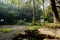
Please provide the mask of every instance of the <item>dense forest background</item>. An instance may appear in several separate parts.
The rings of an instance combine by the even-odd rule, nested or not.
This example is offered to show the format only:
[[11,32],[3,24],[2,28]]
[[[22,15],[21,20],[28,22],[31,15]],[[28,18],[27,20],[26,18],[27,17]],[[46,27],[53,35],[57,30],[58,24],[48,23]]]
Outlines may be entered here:
[[[26,25],[26,24],[32,24],[32,21],[33,21],[33,12],[35,16],[34,17],[35,17],[35,23],[36,23],[36,25],[40,25],[40,20],[41,20],[41,17],[44,17],[46,23],[52,23],[53,22],[53,14],[52,14],[53,12],[52,12],[52,9],[50,4],[50,0],[47,0],[43,2],[42,0],[36,0],[34,1],[34,4],[32,0],[0,0],[0,20],[2,19],[4,19],[4,21],[0,21],[0,25],[5,25],[6,24],[6,25],[23,25],[23,24]],[[56,5],[60,6],[59,3],[57,1],[55,1],[56,2]],[[59,14],[60,13],[60,8],[57,8]],[[45,6],[43,7],[43,6]],[[59,15],[60,15],[60,14]],[[60,17],[60,16],[59,17]]]

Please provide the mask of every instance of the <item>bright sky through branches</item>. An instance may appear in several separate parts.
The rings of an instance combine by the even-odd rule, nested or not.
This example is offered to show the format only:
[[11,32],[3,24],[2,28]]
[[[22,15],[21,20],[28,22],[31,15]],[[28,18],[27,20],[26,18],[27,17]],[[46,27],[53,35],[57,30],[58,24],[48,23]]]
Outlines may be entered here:
[[[45,0],[44,4],[44,8],[45,8],[50,5],[50,4],[49,0]],[[2,2],[7,4],[11,2],[8,0],[0,0]],[[23,3],[21,4],[23,4],[28,0],[22,0]],[[40,7],[43,8],[43,5]],[[31,3],[31,5],[32,5],[32,4]]]

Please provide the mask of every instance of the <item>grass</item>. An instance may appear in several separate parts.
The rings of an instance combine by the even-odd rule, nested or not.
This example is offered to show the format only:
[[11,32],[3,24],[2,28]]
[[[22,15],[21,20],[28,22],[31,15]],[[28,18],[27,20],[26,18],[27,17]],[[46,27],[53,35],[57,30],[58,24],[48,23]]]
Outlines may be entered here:
[[28,30],[35,30],[41,27],[45,27],[48,26],[55,29],[56,27],[59,28],[60,26],[60,24],[48,23],[46,23],[48,24],[44,26],[42,25],[38,26],[36,25],[29,27]]
[[47,23],[47,26],[54,26],[52,27],[56,26],[60,26],[60,24],[51,23]]
[[49,26],[47,27],[55,28],[59,28],[60,26],[60,22],[59,24],[51,23],[47,23],[46,27]]
[[41,27],[39,26],[32,26],[27,29],[28,30],[35,30]]
[[8,28],[0,28],[0,32],[2,32],[7,33],[12,31],[12,29]]

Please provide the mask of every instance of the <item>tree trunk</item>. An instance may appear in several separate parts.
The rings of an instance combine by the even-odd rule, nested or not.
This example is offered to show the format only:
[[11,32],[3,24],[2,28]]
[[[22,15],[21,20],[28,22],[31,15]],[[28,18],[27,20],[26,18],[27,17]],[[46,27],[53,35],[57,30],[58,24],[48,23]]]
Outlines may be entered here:
[[34,26],[35,24],[35,0],[33,0],[33,19],[32,22]]
[[57,10],[55,0],[50,0],[52,8],[53,14],[54,23],[59,23],[60,22],[59,19],[58,11]]

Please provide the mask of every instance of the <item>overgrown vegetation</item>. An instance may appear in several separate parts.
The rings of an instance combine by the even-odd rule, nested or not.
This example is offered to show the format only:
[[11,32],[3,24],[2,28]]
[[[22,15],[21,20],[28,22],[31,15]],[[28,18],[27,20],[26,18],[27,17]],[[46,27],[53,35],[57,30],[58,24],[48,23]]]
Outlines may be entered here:
[[[41,23],[40,21],[41,21],[41,16],[44,16],[45,22],[48,22],[48,23],[53,23],[54,21],[53,19],[55,18],[53,17],[52,7],[49,5],[44,9],[44,11],[42,9],[43,8],[43,1],[41,0],[38,1],[36,0],[36,1],[34,1],[35,2],[35,4],[31,4],[32,0],[29,0],[24,2],[23,0],[19,0],[16,2],[16,0],[13,0],[13,1],[12,0],[7,0],[8,2],[5,1],[5,4],[4,1],[2,1],[0,0],[0,20],[2,19],[4,19],[4,22],[0,21],[0,25],[8,24],[7,25],[33,25],[32,21],[33,21],[33,16],[34,16],[34,19],[35,19],[35,25],[40,25]],[[60,11],[59,11],[60,9],[56,7],[58,12],[58,13],[60,13]],[[34,12],[35,12],[34,15],[33,15],[33,8],[34,8]],[[49,0],[45,1],[45,2],[49,2],[49,4],[50,4]],[[59,3],[56,1],[57,4],[56,5],[58,4],[59,7]],[[35,5],[33,6],[33,5]],[[41,7],[42,6],[42,8]],[[44,6],[45,7],[45,6]],[[35,7],[35,8],[34,8]],[[50,10],[49,10],[50,9]],[[60,15],[60,14],[59,14]]]
[[0,32],[2,32],[7,33],[12,31],[12,29],[8,28],[0,28]]
[[32,26],[27,29],[28,30],[36,30],[41,27],[39,26]]
[[47,23],[46,27],[56,29],[56,28],[60,28],[60,22],[59,24],[51,23]]

